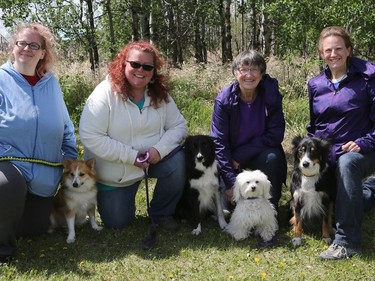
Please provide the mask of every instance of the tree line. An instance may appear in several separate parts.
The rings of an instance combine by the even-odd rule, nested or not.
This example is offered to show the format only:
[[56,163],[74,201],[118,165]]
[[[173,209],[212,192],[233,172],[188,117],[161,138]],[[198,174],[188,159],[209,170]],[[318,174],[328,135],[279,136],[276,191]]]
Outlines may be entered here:
[[322,28],[331,25],[345,26],[351,33],[355,46],[355,53],[370,60],[374,59],[375,41],[375,0],[369,0],[237,0],[70,0],[35,1],[19,0],[1,0],[0,5],[4,26],[10,28],[21,22],[36,21],[47,24],[57,36],[59,43],[67,58],[85,60],[89,58],[93,71],[100,63],[110,61],[123,45],[132,40],[147,40],[156,45],[175,67],[192,58],[198,63],[209,63],[211,54],[219,57],[223,63],[231,61],[234,55],[245,49],[256,49],[266,56],[275,56],[281,58],[297,56],[306,57],[316,56],[316,42]]

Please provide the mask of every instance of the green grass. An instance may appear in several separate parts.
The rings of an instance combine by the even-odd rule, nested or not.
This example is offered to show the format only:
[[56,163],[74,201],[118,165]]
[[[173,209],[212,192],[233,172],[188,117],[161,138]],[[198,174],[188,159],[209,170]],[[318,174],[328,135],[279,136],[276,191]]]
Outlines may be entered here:
[[[288,203],[290,198],[288,187],[284,186],[280,210],[280,228],[275,246],[268,248],[259,248],[255,236],[243,241],[237,242],[219,229],[217,222],[209,219],[203,223],[203,233],[199,236],[190,235],[191,230],[185,223],[177,233],[158,231],[155,250],[145,251],[140,247],[141,240],[147,237],[150,228],[146,212],[145,191],[143,184],[137,195],[137,210],[135,222],[124,230],[104,230],[97,232],[91,229],[88,224],[76,230],[76,243],[67,245],[65,231],[61,229],[53,234],[46,234],[34,239],[18,239],[18,251],[15,259],[11,265],[0,267],[0,281],[7,280],[155,280],[327,280],[375,280],[375,234],[375,212],[366,215],[363,222],[362,232],[363,240],[363,255],[348,260],[334,261],[321,261],[318,254],[327,247],[318,236],[304,235],[304,245],[296,249],[291,248],[291,234],[288,220],[289,216]],[[232,77],[228,68],[196,67],[173,71],[172,75],[174,86],[173,96],[188,122],[189,134],[208,133],[214,97],[219,90],[231,81]],[[293,96],[289,90],[284,95],[284,106],[287,128],[284,144],[291,169],[290,152],[290,140],[297,133],[304,134],[308,116],[307,102],[301,93]],[[280,75],[279,81],[284,81]]]
[[[149,226],[144,206],[139,203],[139,212],[134,223],[126,229],[119,231],[105,229],[99,233],[91,229],[88,224],[78,229],[75,244],[65,244],[66,233],[62,230],[50,235],[46,234],[34,240],[22,239],[18,240],[18,253],[15,261],[9,267],[0,267],[0,280],[321,280],[374,280],[375,265],[373,261],[375,256],[374,225],[374,214],[365,216],[363,233],[364,247],[363,257],[339,261],[321,261],[318,256],[326,247],[318,237],[304,236],[304,245],[297,249],[292,249],[290,232],[285,220],[279,233],[276,245],[269,248],[258,247],[256,238],[252,237],[244,241],[236,242],[228,235],[220,231],[216,222],[211,219],[203,222],[203,233],[199,236],[190,235],[190,228],[184,224],[180,230],[174,234],[160,230],[157,237],[156,248],[147,252],[140,247],[140,241],[148,236]],[[285,219],[287,213],[283,213]],[[144,193],[143,188],[140,193]]]

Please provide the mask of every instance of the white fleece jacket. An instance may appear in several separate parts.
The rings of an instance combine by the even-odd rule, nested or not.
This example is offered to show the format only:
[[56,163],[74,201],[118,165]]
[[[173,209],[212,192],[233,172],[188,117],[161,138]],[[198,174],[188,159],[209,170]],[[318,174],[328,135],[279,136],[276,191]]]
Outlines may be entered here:
[[150,105],[150,98],[145,91],[145,102],[142,111],[130,100],[124,100],[120,95],[113,93],[108,77],[98,85],[87,100],[81,116],[79,130],[81,141],[85,149],[85,159],[96,157],[96,169],[99,182],[111,186],[128,186],[140,180],[144,175],[142,169],[133,165],[139,152],[143,153],[153,147],[159,151],[162,159],[181,143],[187,132],[185,119],[181,114],[172,98],[169,96],[169,103],[162,102],[157,109]]

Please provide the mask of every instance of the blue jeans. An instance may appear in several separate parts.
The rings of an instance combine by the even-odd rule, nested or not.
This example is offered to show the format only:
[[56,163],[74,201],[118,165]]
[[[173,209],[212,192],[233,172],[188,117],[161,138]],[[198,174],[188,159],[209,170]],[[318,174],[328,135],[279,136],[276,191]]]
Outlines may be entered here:
[[[148,171],[148,177],[157,179],[150,205],[150,212],[154,219],[173,216],[177,204],[182,194],[185,181],[185,167],[184,152],[181,150],[172,156],[165,159],[154,165],[150,165]],[[109,228],[121,229],[131,223],[135,218],[136,203],[135,198],[141,181],[130,186],[122,187],[112,190],[104,190],[98,192],[98,211],[105,226]]]
[[336,171],[337,181],[337,192],[335,216],[336,220],[336,231],[334,243],[346,247],[360,250],[362,246],[361,239],[361,227],[364,211],[370,209],[375,206],[375,177],[368,177],[375,172],[375,151],[364,155],[359,153],[351,152],[342,155],[338,160]]
[[286,182],[287,168],[287,164],[284,151],[280,148],[271,148],[262,152],[253,158],[247,163],[241,166],[242,169],[249,169],[254,170],[258,169],[265,173],[272,185],[271,190],[271,198],[270,200],[277,210],[278,208],[278,203],[281,196],[282,188],[282,184]]

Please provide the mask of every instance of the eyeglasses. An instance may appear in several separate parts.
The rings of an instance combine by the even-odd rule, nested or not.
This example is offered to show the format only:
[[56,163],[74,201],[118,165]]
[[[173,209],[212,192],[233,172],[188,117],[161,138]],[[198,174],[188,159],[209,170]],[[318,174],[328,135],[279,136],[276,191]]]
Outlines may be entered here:
[[137,63],[139,62],[129,61],[127,59],[127,61],[131,66],[131,67],[135,69],[139,69],[141,66],[143,69],[143,70],[147,71],[151,71],[155,68],[154,67],[153,65],[143,64]]
[[42,47],[39,44],[34,42],[28,43],[25,41],[16,41],[16,45],[19,47],[23,48],[23,49],[27,47],[25,46],[29,46],[30,49],[34,50],[38,50]]
[[248,74],[248,73],[252,74],[256,74],[260,73],[260,69],[258,68],[250,68],[240,67],[239,69],[238,67],[238,72],[239,70],[240,74]]

